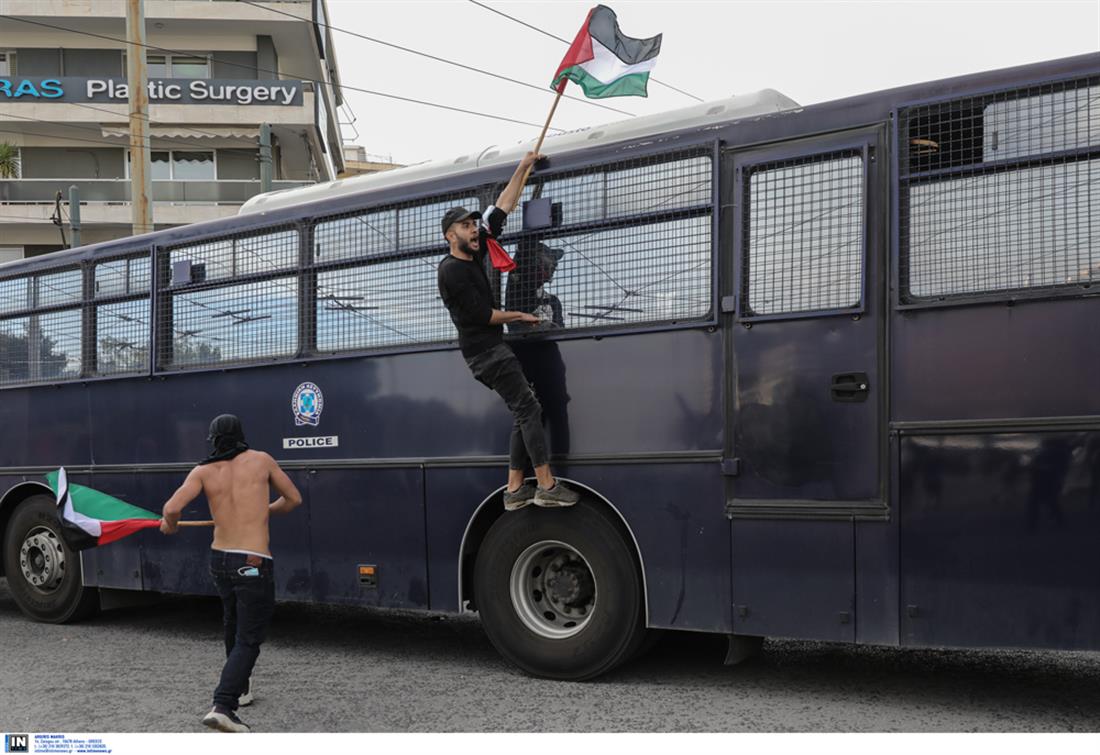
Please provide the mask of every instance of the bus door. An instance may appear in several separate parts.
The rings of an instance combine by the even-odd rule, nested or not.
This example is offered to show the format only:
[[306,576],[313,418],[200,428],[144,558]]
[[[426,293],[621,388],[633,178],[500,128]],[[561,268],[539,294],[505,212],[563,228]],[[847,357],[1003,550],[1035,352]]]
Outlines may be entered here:
[[728,482],[726,511],[731,521],[733,625],[737,634],[813,638],[847,641],[856,640],[856,520],[884,518],[883,457],[882,281],[885,262],[882,216],[886,210],[884,140],[881,129],[873,128],[734,154],[727,161],[727,206],[733,204],[733,285],[721,302],[728,329],[728,428],[724,467]]

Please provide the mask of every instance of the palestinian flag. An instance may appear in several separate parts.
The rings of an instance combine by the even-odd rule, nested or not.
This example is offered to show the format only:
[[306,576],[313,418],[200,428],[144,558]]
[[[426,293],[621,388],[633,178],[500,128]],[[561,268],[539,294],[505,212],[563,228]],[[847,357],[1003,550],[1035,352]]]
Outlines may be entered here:
[[569,79],[581,86],[587,98],[602,98],[616,96],[647,96],[647,83],[661,46],[662,34],[646,39],[629,38],[620,31],[615,13],[605,5],[599,5],[591,10],[554,76],[551,87],[561,92]]
[[57,497],[57,508],[62,537],[70,549],[78,551],[110,543],[140,530],[159,527],[161,517],[157,515],[90,488],[68,482],[66,471],[62,468],[46,475]]

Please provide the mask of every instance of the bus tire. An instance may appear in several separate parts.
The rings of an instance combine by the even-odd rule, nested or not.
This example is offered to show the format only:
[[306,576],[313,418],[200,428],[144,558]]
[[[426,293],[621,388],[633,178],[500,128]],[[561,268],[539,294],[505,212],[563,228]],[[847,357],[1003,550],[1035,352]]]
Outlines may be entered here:
[[561,509],[541,509],[532,506],[500,517],[490,529],[479,550],[474,573],[475,598],[485,631],[502,656],[529,674],[552,679],[580,681],[597,677],[629,658],[645,640],[643,584],[631,550],[619,528],[593,504],[583,500],[573,507]]
[[77,621],[95,613],[98,608],[98,590],[83,586],[79,554],[68,547],[61,537],[55,501],[48,495],[34,495],[21,502],[13,512],[3,536],[3,558],[9,589],[15,602],[26,615],[37,621],[56,624]]

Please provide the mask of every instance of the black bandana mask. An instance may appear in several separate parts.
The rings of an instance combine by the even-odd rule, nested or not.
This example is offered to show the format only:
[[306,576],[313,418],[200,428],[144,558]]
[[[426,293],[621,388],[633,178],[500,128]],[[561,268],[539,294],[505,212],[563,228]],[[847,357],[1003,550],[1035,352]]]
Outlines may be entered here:
[[232,459],[242,452],[250,448],[244,439],[243,429],[240,421],[235,415],[223,414],[215,418],[211,423],[207,440],[211,443],[211,454],[200,462],[199,465]]

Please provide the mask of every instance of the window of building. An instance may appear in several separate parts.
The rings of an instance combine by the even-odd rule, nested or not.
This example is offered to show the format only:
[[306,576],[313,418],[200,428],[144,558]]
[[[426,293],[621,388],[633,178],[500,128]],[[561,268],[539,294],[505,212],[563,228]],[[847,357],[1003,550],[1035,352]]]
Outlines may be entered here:
[[0,76],[12,76],[16,74],[15,65],[15,53],[8,51],[0,51]]
[[210,78],[210,63],[209,56],[202,54],[191,55],[173,54],[159,54],[147,53],[147,75],[149,79],[163,78],[206,79]]
[[[150,152],[151,174],[152,180],[202,180],[211,181],[217,179],[217,162],[215,150],[172,150],[168,151],[154,151]],[[130,154],[127,150],[127,163],[126,178],[130,177],[129,166]]]

